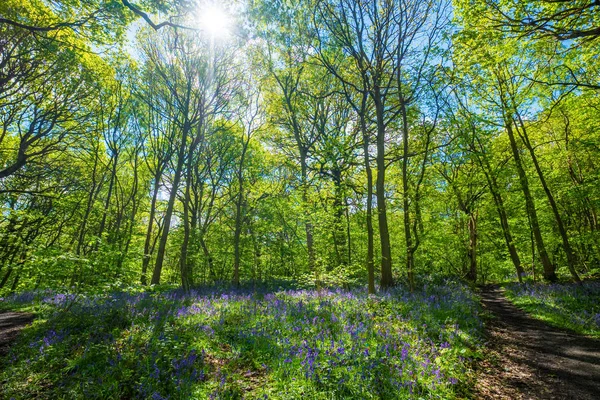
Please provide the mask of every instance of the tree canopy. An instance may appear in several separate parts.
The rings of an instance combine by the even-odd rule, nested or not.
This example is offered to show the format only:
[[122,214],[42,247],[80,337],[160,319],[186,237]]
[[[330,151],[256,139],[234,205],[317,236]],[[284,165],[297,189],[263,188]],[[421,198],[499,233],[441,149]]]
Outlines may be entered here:
[[[369,293],[403,282],[412,288],[429,279],[454,275],[473,283],[500,280],[580,279],[600,271],[599,192],[600,120],[599,2],[595,1],[397,0],[333,0],[209,2],[4,0],[0,5],[0,292],[61,286],[177,284],[186,289],[210,282],[253,283],[290,279],[314,287],[367,285]],[[223,17],[207,30],[202,14],[218,6]]]

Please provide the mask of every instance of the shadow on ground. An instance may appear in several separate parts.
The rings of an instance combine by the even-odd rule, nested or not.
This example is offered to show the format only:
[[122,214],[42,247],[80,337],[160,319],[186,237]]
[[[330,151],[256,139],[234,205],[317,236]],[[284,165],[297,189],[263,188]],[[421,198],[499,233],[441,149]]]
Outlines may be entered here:
[[7,354],[9,349],[10,343],[15,340],[20,330],[33,321],[34,317],[32,314],[12,312],[0,312],[0,357],[1,357]]
[[481,363],[476,390],[476,398],[487,399],[598,399],[600,395],[600,341],[589,338],[550,326],[541,321],[531,318],[505,298],[502,290],[495,286],[482,287],[481,298],[483,305],[494,317],[487,325],[489,351],[486,359]]

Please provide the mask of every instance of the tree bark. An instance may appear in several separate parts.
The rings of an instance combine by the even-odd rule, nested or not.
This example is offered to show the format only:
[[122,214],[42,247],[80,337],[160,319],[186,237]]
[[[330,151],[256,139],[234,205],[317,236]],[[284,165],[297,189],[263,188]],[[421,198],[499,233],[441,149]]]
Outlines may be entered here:
[[247,143],[244,144],[240,160],[240,164],[237,172],[238,184],[238,192],[235,203],[236,211],[235,217],[234,238],[234,261],[233,284],[238,288],[240,284],[240,266],[241,262],[240,243],[243,221],[244,217],[243,213],[244,193],[244,179],[243,172],[245,156],[247,149]]
[[186,291],[189,291],[193,281],[191,274],[192,272],[188,260],[188,251],[190,236],[190,224],[189,211],[190,195],[191,173],[191,167],[190,165],[192,156],[191,151],[188,155],[187,177],[183,201],[183,215],[182,222],[184,230],[184,235],[181,246],[180,253],[180,271],[182,288]]
[[506,119],[505,125],[509,138],[510,144],[523,193],[525,198],[527,212],[530,218],[532,230],[535,238],[538,251],[543,268],[544,273],[544,277],[547,281],[554,282],[557,280],[555,269],[548,256],[544,243],[540,228],[535,204],[532,196],[530,190],[527,176],[523,166],[520,153],[516,141],[511,121]]
[[370,141],[366,123],[366,104],[367,98],[363,95],[361,106],[361,111],[359,116],[363,138],[363,143],[364,163],[367,180],[367,193],[366,214],[367,236],[367,249],[366,264],[368,275],[368,294],[374,294],[375,292],[374,255],[374,232],[372,220],[373,183],[373,175],[370,160],[369,151]]
[[[104,232],[105,227],[113,191],[116,179],[118,157],[118,153],[114,153],[116,154],[111,158],[112,163],[111,173],[107,195],[103,209],[103,213],[101,221],[98,232],[98,237],[101,238]],[[97,248],[98,243],[95,247]]]
[[156,207],[159,189],[160,187],[160,179],[162,172],[157,172],[154,178],[153,183],[153,193],[151,201],[149,218],[146,232],[146,236],[144,246],[144,253],[142,258],[142,262],[141,285],[147,285],[147,270],[150,262],[151,256],[152,235],[155,215],[156,213]]
[[511,260],[515,268],[519,282],[522,283],[522,279],[524,272],[514,241],[513,237],[511,233],[507,215],[502,196],[501,196],[496,178],[492,174],[491,169],[488,163],[483,161],[480,158],[480,164],[484,167],[484,171],[490,192],[494,201],[495,207],[499,217],[503,234]]
[[377,128],[377,167],[376,192],[381,252],[381,279],[380,284],[382,289],[392,288],[394,284],[392,273],[392,266],[391,249],[387,216],[385,188],[385,172],[386,168],[385,155],[385,135],[386,129],[384,121],[384,109],[381,100],[380,87],[374,87],[374,97],[376,110]]
[[474,283],[477,281],[477,240],[478,236],[477,231],[477,213],[471,210],[471,211],[468,215],[469,245],[468,254],[470,263],[470,267],[467,276],[468,280]]
[[159,284],[165,256],[167,243],[174,206],[181,178],[183,167],[185,163],[185,151],[188,139],[189,129],[190,131],[189,120],[184,123],[180,147],[178,151],[176,168],[165,215],[164,224],[157,251],[157,256],[151,282],[151,284]]
[[524,124],[519,114],[517,113],[519,125],[520,129],[517,129],[517,133],[520,133],[522,141],[529,152],[531,157],[537,174],[544,191],[546,195],[556,221],[557,225],[562,241],[564,250],[566,254],[568,268],[573,278],[577,282],[581,282],[576,270],[577,261],[569,241],[568,235],[554,197],[548,185],[539,163],[533,147],[530,141]]
[[402,195],[403,205],[403,219],[406,250],[406,264],[409,286],[411,291],[414,290],[414,255],[411,231],[410,206],[408,176],[408,165],[409,143],[408,121],[407,114],[406,105],[402,98],[400,99],[400,103],[402,118],[403,157],[402,158],[402,185],[403,191]]

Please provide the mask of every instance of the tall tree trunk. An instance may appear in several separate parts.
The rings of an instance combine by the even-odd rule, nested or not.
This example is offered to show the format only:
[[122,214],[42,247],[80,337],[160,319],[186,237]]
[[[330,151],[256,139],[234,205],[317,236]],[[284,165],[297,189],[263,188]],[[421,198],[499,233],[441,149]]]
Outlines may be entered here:
[[568,238],[568,235],[554,197],[548,185],[543,172],[540,166],[533,147],[530,141],[524,124],[519,114],[517,112],[519,127],[521,128],[516,131],[520,134],[522,141],[529,152],[539,179],[549,202],[559,231],[567,258],[567,262],[568,268],[573,278],[577,282],[581,282],[576,270],[577,261]]
[[302,199],[304,208],[305,228],[307,245],[308,259],[308,266],[310,271],[314,274],[317,286],[320,285],[318,275],[317,277],[316,262],[313,234],[313,226],[310,217],[309,205],[308,169],[307,162],[306,160],[307,156],[306,152],[301,150],[301,167]]
[[234,260],[233,283],[238,288],[240,284],[240,267],[241,261],[240,246],[241,234],[242,230],[243,212],[242,210],[244,197],[243,194],[243,178],[239,176],[239,192],[237,196],[235,204],[236,210],[234,233]]
[[171,220],[182,174],[183,167],[185,163],[185,151],[190,128],[188,120],[184,124],[181,142],[177,157],[178,157],[175,173],[166,210],[164,224],[157,251],[157,256],[151,282],[151,284],[159,284],[165,256],[168,237],[170,229]]
[[406,249],[406,264],[409,286],[411,290],[414,290],[414,255],[411,231],[410,206],[408,175],[409,134],[407,112],[405,103],[401,98],[400,103],[402,118],[403,157],[402,160],[402,182],[403,192],[402,196],[403,202],[403,218]]
[[249,233],[252,239],[254,255],[253,280],[260,282],[262,278],[262,260],[261,247],[257,235],[251,223],[249,226]]
[[367,181],[366,226],[367,224],[367,249],[366,264],[368,275],[368,294],[374,294],[375,292],[374,253],[374,232],[372,220],[373,183],[373,176],[370,159],[369,152],[370,141],[369,134],[366,123],[366,108],[367,96],[363,94],[360,111],[360,115],[359,115],[363,140],[363,148],[364,164]]
[[12,273],[14,269],[11,263],[8,268],[5,274],[0,282],[0,289],[2,289],[4,287]]
[[27,257],[27,253],[28,252],[24,251],[21,256],[18,265],[19,265],[14,279],[11,287],[10,292],[13,293],[15,292],[19,281],[21,277],[22,271],[26,262]]
[[[84,213],[78,235],[76,251],[76,255],[79,256],[82,254],[84,241],[87,228],[87,224],[95,201],[99,193],[102,186],[102,182],[104,179],[104,174],[97,183],[96,177],[99,161],[99,154],[98,156],[99,145],[96,149],[94,161],[94,165],[92,171],[92,186],[89,191],[86,205],[86,209]],[[72,274],[70,286],[74,286],[81,278],[82,262],[79,258],[75,263]]]
[[183,203],[183,214],[182,223],[184,230],[184,235],[181,246],[180,253],[180,271],[182,288],[188,292],[192,284],[191,268],[188,262],[188,251],[190,235],[189,207],[190,199],[191,169],[191,162],[192,154],[188,154],[188,160],[187,173]]
[[122,270],[122,266],[128,254],[133,235],[134,226],[136,225],[136,219],[138,210],[139,202],[138,200],[139,182],[138,157],[137,148],[136,153],[134,157],[134,180],[130,200],[131,198],[132,206],[127,235],[125,239],[125,243],[124,248],[119,257],[118,261],[117,272],[120,274]]
[[76,250],[77,256],[81,255],[83,243],[84,242],[87,225],[92,208],[101,184],[97,182],[96,177],[99,160],[98,151],[97,147],[94,161],[94,165],[92,171],[92,185],[88,194],[86,206],[86,209],[83,216],[81,225],[79,231]]
[[530,190],[527,176],[523,166],[520,153],[515,138],[511,120],[507,119],[505,123],[510,142],[511,147],[521,186],[525,199],[527,212],[529,216],[533,233],[536,241],[536,244],[544,272],[544,278],[552,283],[557,280],[555,269],[548,256],[544,243],[540,228],[535,204],[532,196]]
[[468,253],[470,264],[469,270],[467,276],[468,280],[475,283],[477,280],[477,220],[477,213],[472,210],[468,214],[469,245]]
[[504,202],[500,192],[496,178],[492,174],[491,168],[487,162],[479,159],[484,171],[490,192],[494,201],[495,207],[499,217],[504,237],[511,259],[516,271],[519,282],[522,282],[522,277],[524,273],[524,270],[519,257],[510,228]]
[[153,181],[153,192],[151,201],[149,218],[144,246],[144,251],[142,259],[142,263],[141,284],[146,286],[147,282],[147,271],[150,261],[151,257],[152,235],[153,228],[156,211],[156,207],[159,189],[160,187],[160,179],[162,172],[157,171]]
[[[98,234],[99,238],[101,238],[105,228],[108,213],[116,179],[116,174],[118,158],[118,152],[111,158],[112,164],[111,173],[107,195],[104,206],[103,211],[101,222],[99,227]],[[97,249],[98,243],[97,243],[95,248]]]
[[348,257],[347,261],[348,265],[352,265],[352,251],[351,228],[350,215],[349,208],[348,199],[346,198],[345,197],[344,201],[346,225],[346,230],[347,252],[347,257]]
[[244,195],[245,187],[244,176],[245,160],[251,133],[248,131],[248,141],[244,140],[242,144],[242,151],[240,156],[240,160],[237,172],[238,186],[238,192],[235,203],[236,211],[235,217],[234,238],[234,261],[233,284],[238,288],[240,284],[240,267],[241,261],[240,244],[243,221],[245,217],[244,212],[245,211],[243,206],[245,199]]
[[341,171],[338,169],[333,169],[332,174],[334,186],[334,197],[333,204],[334,218],[333,231],[332,233],[336,256],[337,265],[348,265],[347,256],[348,252],[346,240],[347,238],[345,230],[345,224],[343,220],[345,207],[344,206],[345,200],[342,188],[342,180]]
[[381,97],[380,88],[375,87],[375,101],[377,125],[377,167],[376,190],[378,217],[381,249],[381,280],[380,284],[382,289],[386,289],[393,286],[391,249],[388,225],[387,217],[385,187],[385,172],[386,168],[385,153],[385,133],[386,129],[384,121],[384,110],[381,101]]

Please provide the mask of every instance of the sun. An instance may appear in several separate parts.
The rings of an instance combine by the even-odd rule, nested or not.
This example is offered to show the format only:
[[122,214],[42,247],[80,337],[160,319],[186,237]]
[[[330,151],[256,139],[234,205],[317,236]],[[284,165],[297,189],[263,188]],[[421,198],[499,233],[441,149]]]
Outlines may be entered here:
[[207,33],[209,35],[214,38],[224,38],[230,35],[231,19],[225,11],[217,6],[211,5],[199,11],[199,15],[200,29]]

